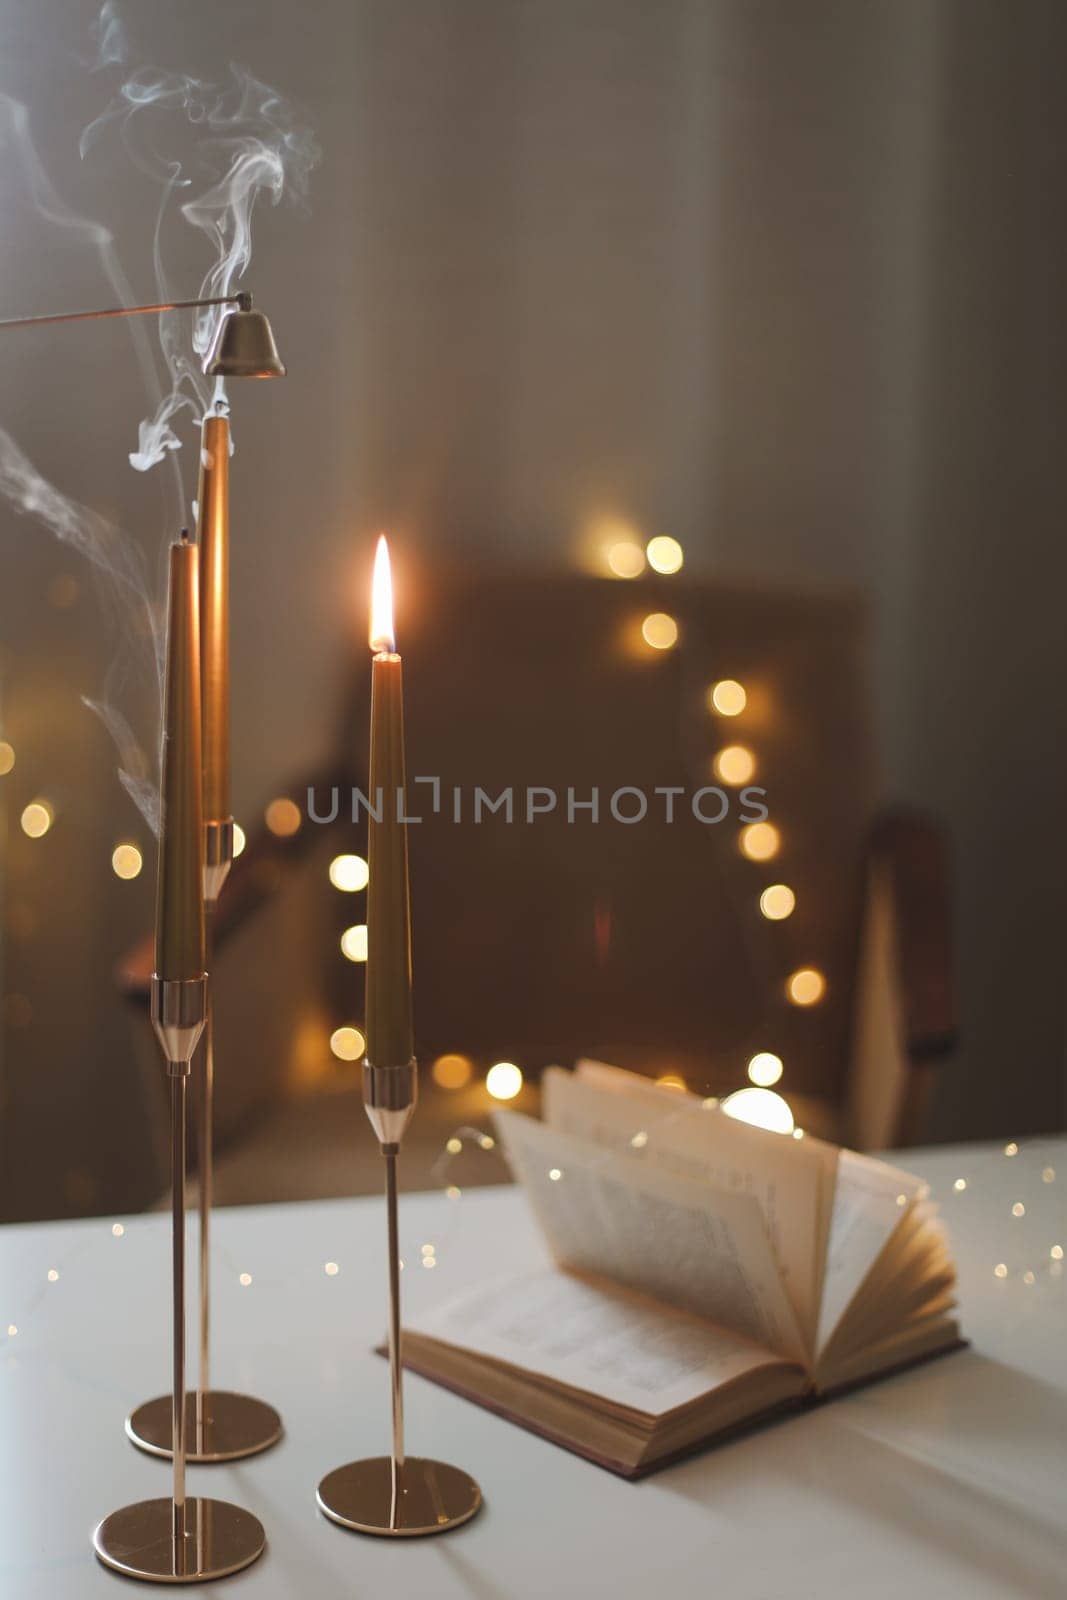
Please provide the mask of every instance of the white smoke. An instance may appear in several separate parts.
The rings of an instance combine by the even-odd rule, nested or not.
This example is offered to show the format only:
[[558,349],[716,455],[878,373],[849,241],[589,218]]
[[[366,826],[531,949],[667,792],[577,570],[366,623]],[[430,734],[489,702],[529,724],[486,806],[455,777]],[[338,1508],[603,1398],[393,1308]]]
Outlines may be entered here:
[[[311,132],[280,94],[237,66],[220,85],[142,66],[128,75],[106,109],[86,129],[79,144],[83,158],[105,159],[107,131],[118,130],[122,155],[161,186],[153,242],[155,294],[135,296],[108,228],[73,211],[59,196],[37,156],[25,106],[0,93],[0,151],[38,216],[91,250],[117,304],[233,295],[252,258],[252,215],[260,194],[276,206],[286,195],[303,202],[319,152]],[[158,719],[151,738],[140,744],[114,697],[126,672],[155,681],[161,708],[163,642],[142,550],[117,525],[48,482],[7,432],[0,426],[0,495],[19,513],[44,527],[90,563],[106,606],[114,611],[125,651],[110,672],[104,696],[85,701],[100,717],[119,749],[119,778],[154,831],[158,831]],[[145,318],[126,321],[152,408],[138,426],[137,448],[128,454],[131,465],[141,472],[167,460],[178,505],[171,534],[186,520],[177,426],[184,413],[193,431],[209,407],[227,405],[224,387],[205,380],[199,363],[213,342],[224,308],[206,308],[192,316],[188,311],[160,314],[157,334],[167,380],[162,382]],[[211,248],[200,285],[171,284],[165,263],[169,228],[176,222],[195,228]],[[93,29],[96,72],[124,64],[132,55],[117,0],[106,0]],[[100,299],[87,287],[86,304]]]
[[[285,197],[305,201],[309,176],[320,155],[313,135],[282,96],[239,66],[231,66],[228,81],[218,85],[183,74],[141,68],[128,77],[107,109],[86,128],[79,143],[83,159],[99,144],[106,131],[117,129],[127,154],[161,186],[153,250],[158,300],[194,298],[171,284],[164,263],[164,238],[174,213],[205,235],[213,254],[195,297],[211,299],[234,294],[252,258],[252,214],[261,195],[275,206]],[[197,420],[212,406],[226,406],[225,389],[220,379],[212,390],[199,365],[210,349],[226,307],[201,308],[192,315],[192,352],[188,332],[189,312],[161,313],[158,335],[170,378],[170,389],[138,427],[138,447],[129,457],[136,470],[146,471],[182,446],[173,423],[186,410]]]

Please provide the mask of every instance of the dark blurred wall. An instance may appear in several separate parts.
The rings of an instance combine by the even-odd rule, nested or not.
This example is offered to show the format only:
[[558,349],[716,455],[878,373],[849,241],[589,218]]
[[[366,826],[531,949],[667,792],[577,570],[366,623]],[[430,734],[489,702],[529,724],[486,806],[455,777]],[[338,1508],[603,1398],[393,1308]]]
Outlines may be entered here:
[[[143,1],[127,9],[136,55],[211,77],[235,59],[301,102],[324,150],[306,217],[281,209],[258,216],[252,282],[283,340],[291,378],[234,397],[236,811],[246,817],[323,752],[339,695],[337,666],[362,624],[367,535],[380,524],[426,548],[478,559],[578,564],[605,515],[681,539],[694,571],[864,586],[873,598],[879,723],[889,795],[935,806],[953,825],[960,906],[964,1047],[946,1079],[935,1132],[959,1138],[1062,1122],[1062,755],[1064,554],[1053,453],[1061,392],[1064,114],[1056,77],[1067,43],[1067,10],[1056,0],[525,0],[320,0],[314,5]],[[77,1168],[88,1117],[129,1094],[124,1021],[110,987],[110,966],[151,904],[150,875],[119,885],[106,865],[116,839],[147,836],[114,778],[109,743],[76,696],[97,691],[113,648],[88,585],[65,610],[48,593],[78,559],[0,507],[5,714],[20,764],[8,779],[8,897],[31,909],[7,934],[9,968],[36,976],[35,1023],[4,1030],[8,1098],[27,1108],[17,1144],[36,1149],[47,1126],[53,1154],[19,1169],[18,1188],[37,1196]],[[70,336],[9,336],[0,367],[0,420],[69,494],[121,512],[153,570],[179,514],[164,478],[137,479],[124,462],[145,406],[129,340],[96,327]],[[80,163],[76,141],[117,80],[81,68],[94,4],[3,0],[1,88],[25,103],[41,158],[62,195],[112,228],[136,291],[150,299],[153,188],[111,155]],[[26,219],[0,238],[0,314],[37,312],[111,297],[91,253],[70,236]],[[95,878],[65,909],[88,953],[69,990],[56,986],[59,911],[76,856]],[[32,846],[10,827],[27,798],[62,790],[68,828]],[[93,1180],[100,1204],[148,1183],[135,1157]],[[205,263],[193,236],[170,260],[173,284],[195,289]],[[0,171],[0,203],[16,202],[9,162]],[[100,997],[88,1038],[78,1019]]]

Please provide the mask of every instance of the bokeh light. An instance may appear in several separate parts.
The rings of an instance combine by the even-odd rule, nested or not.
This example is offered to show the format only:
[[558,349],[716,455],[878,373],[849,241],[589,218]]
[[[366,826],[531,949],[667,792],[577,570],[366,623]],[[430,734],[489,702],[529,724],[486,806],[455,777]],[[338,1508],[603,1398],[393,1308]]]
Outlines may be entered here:
[[265,821],[270,832],[279,837],[290,837],[296,834],[301,825],[301,813],[294,801],[286,797],[280,797],[271,801],[265,810]]
[[762,821],[749,824],[742,828],[739,841],[741,851],[749,860],[764,861],[771,859],[777,854],[780,844],[780,838],[777,828],[769,822]]
[[359,924],[348,927],[341,936],[340,945],[343,954],[350,962],[366,962],[368,949],[368,930],[366,925]]
[[329,878],[332,885],[343,892],[358,892],[366,887],[369,879],[369,870],[367,862],[358,854],[342,854],[332,860],[329,867]]
[[747,703],[747,694],[741,683],[733,679],[725,679],[714,683],[708,691],[707,698],[709,709],[723,716],[731,717],[739,715],[744,711]]
[[470,1081],[473,1071],[473,1065],[466,1056],[456,1053],[445,1053],[434,1060],[431,1069],[432,1079],[439,1087],[448,1090],[457,1090],[463,1088]]
[[738,744],[725,747],[715,756],[713,766],[715,774],[720,781],[732,786],[747,784],[754,776],[756,769],[755,757],[748,747]]
[[343,1061],[354,1061],[360,1059],[365,1051],[365,1039],[363,1034],[356,1026],[345,1025],[335,1029],[330,1038],[330,1049],[334,1056]]
[[768,1088],[779,1081],[783,1074],[783,1063],[780,1057],[770,1051],[762,1051],[754,1055],[748,1063],[747,1072],[751,1083],[762,1088]]
[[657,1086],[678,1092],[687,1092],[687,1086],[685,1079],[681,1075],[674,1073],[668,1073],[658,1077],[655,1081]]
[[661,535],[653,538],[647,543],[646,552],[648,563],[656,572],[666,575],[674,574],[680,570],[684,561],[684,555],[682,547],[677,540],[668,536]]
[[21,813],[20,824],[23,831],[29,838],[39,838],[45,835],[51,827],[54,819],[53,809],[49,802],[39,799],[28,804]]
[[111,859],[112,868],[116,876],[123,880],[134,880],[143,869],[143,857],[139,848],[131,843],[120,843],[114,848]]
[[722,1110],[735,1119],[766,1130],[784,1134],[792,1134],[794,1127],[793,1115],[786,1101],[771,1089],[759,1087],[747,1087],[734,1092],[721,1102]]
[[610,572],[618,578],[631,579],[638,577],[645,569],[645,555],[640,545],[632,540],[621,540],[610,544],[605,551],[605,561]]
[[671,649],[676,643],[678,638],[678,627],[674,618],[665,613],[651,613],[644,618],[641,629],[644,640],[652,649],[663,650]]
[[486,1087],[491,1097],[503,1101],[511,1100],[518,1095],[523,1085],[523,1075],[520,1068],[514,1063],[503,1061],[496,1063],[490,1068],[486,1078]]
[[247,841],[245,832],[239,824],[234,823],[233,830],[233,853],[235,859],[242,854],[246,846]]
[[788,918],[795,908],[795,892],[786,884],[774,884],[769,886],[761,893],[759,904],[762,915],[768,920],[779,921]]
[[823,997],[826,987],[826,980],[821,971],[812,967],[806,967],[795,970],[788,978],[786,984],[786,994],[791,1003],[805,1007],[817,1004]]
[[14,767],[16,758],[14,748],[9,742],[0,740],[0,776],[6,775],[11,772]]

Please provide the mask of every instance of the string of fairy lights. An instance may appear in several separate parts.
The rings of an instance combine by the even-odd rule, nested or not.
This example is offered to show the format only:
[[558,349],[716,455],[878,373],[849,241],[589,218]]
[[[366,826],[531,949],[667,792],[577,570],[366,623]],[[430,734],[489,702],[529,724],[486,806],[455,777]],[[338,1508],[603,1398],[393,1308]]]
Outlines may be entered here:
[[[1000,1294],[1017,1285],[1025,1291],[1063,1277],[1066,1257],[1062,1240],[1067,1230],[1060,1207],[1052,1218],[1048,1201],[1059,1189],[1057,1170],[1049,1161],[1049,1141],[1037,1139],[1027,1146],[1013,1139],[1000,1148],[995,1157],[1018,1168],[1018,1181],[998,1201],[995,1213],[985,1209],[972,1239],[981,1240],[982,1261],[961,1265],[964,1294],[973,1281],[972,1270],[991,1276]],[[132,1224],[100,1218],[98,1226],[83,1225],[72,1243],[58,1254],[53,1245],[44,1248],[40,1261],[30,1270],[19,1304],[0,1301],[0,1346],[9,1346],[12,1355],[31,1335],[41,1314],[56,1306],[64,1318],[74,1314],[63,1293],[75,1275],[73,1269],[89,1253],[111,1240],[107,1248],[118,1248]],[[413,1263],[430,1272],[445,1263],[462,1225],[461,1187],[453,1181],[454,1163],[468,1152],[493,1152],[497,1142],[486,1130],[463,1124],[450,1133],[431,1171],[446,1209],[434,1236],[406,1246],[404,1269]],[[931,1188],[930,1198],[941,1203],[941,1212],[950,1226],[962,1222],[965,1209],[988,1193],[991,1152],[972,1147],[963,1157],[974,1164],[970,1170]],[[248,1264],[235,1258],[224,1237],[217,1244],[217,1256],[230,1281],[242,1291],[255,1292],[259,1280]],[[669,1126],[672,1118],[663,1118],[649,1130],[638,1129],[628,1142],[635,1159],[647,1150],[650,1140]],[[312,1258],[307,1265],[332,1281],[343,1275],[344,1260]],[[566,1170],[556,1166],[547,1171],[550,1181],[566,1182]],[[1010,1240],[1010,1248],[1001,1250],[993,1245],[993,1237]],[[6,1298],[14,1293],[9,1280],[0,1292]],[[279,1280],[275,1272],[270,1282],[276,1288]],[[714,1101],[703,1102],[710,1111]]]
[[[719,744],[709,762],[715,779],[727,788],[740,789],[756,780],[761,762],[751,744],[734,736],[734,729],[743,730],[750,707],[748,688],[735,677],[723,677],[707,685],[704,702]],[[745,1065],[749,1084],[723,1100],[723,1108],[733,1115],[773,1131],[798,1133],[789,1105],[772,1087],[781,1081],[786,1067],[779,1052],[765,1048],[754,1051]],[[769,821],[752,821],[739,829],[737,844],[741,857],[764,875],[756,895],[759,915],[770,924],[782,924],[792,917],[798,904],[795,890],[785,881],[766,882],[767,868],[783,852],[780,827]],[[660,534],[643,543],[630,532],[602,541],[597,564],[617,579],[633,580],[650,571],[669,578],[679,573],[684,565],[684,551],[679,540]],[[781,980],[785,1003],[805,1010],[819,1005],[828,993],[825,972],[807,962],[788,971]],[[680,644],[681,630],[677,620],[669,611],[647,613],[640,625],[641,638],[652,651],[668,651]],[[677,1074],[667,1074],[658,1081],[681,1090],[688,1086]]]

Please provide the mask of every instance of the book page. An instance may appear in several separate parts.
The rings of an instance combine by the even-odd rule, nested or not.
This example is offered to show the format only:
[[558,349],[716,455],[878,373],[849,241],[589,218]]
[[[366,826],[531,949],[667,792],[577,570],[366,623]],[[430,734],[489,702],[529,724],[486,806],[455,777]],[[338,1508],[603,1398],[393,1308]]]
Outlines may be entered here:
[[807,1364],[805,1343],[785,1289],[758,1201],[751,1195],[714,1189],[703,1183],[661,1172],[514,1112],[497,1111],[493,1118],[517,1178],[522,1184],[555,1257],[563,1265],[607,1279],[704,1318],[787,1358]]
[[697,1318],[601,1282],[592,1282],[548,1266],[496,1280],[422,1313],[405,1331],[471,1351],[641,1413],[658,1416],[700,1398],[743,1373],[768,1364],[769,1353]]
[[644,1093],[608,1088],[606,1076],[615,1070],[584,1062],[578,1074],[551,1067],[541,1077],[545,1123],[625,1154],[657,1170],[673,1173],[730,1193],[751,1195],[759,1204],[788,1295],[805,1338],[809,1355],[814,1355],[826,1237],[829,1227],[837,1149],[815,1140],[794,1141],[734,1120],[717,1109],[704,1109],[696,1098],[644,1083]]
[[905,1216],[927,1191],[923,1181],[877,1160],[842,1149],[839,1160],[816,1350],[821,1351],[827,1346],[848,1307]]

